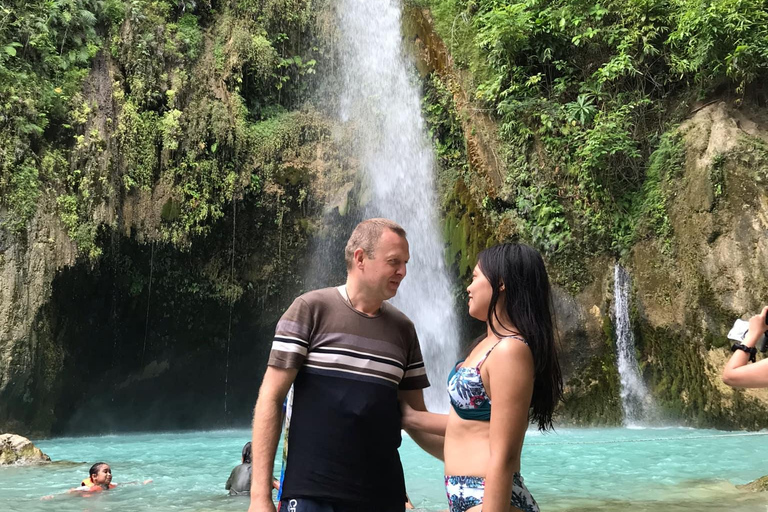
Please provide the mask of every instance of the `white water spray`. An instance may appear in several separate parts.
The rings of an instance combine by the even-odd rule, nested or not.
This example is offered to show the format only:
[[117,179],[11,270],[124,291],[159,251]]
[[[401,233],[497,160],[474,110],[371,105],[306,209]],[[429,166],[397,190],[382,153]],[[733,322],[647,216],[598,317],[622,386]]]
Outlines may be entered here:
[[629,319],[629,307],[630,277],[624,268],[617,263],[615,269],[614,295],[615,299],[615,326],[617,341],[617,363],[621,385],[621,396],[625,426],[637,426],[648,423],[652,418],[655,407],[651,396],[639,372],[638,364],[635,354],[635,343]]
[[393,303],[411,318],[417,329],[431,385],[425,394],[429,410],[446,412],[448,404],[444,384],[448,372],[457,359],[458,345],[458,323],[455,316],[451,285],[444,263],[444,244],[438,222],[434,174],[435,166],[432,149],[421,113],[419,89],[412,65],[408,63],[403,50],[401,31],[401,6],[399,0],[340,0],[337,8],[341,78],[339,89],[339,117],[356,128],[352,149],[359,159],[370,197],[366,207],[366,217],[387,217],[403,225],[408,234],[411,256],[407,274]]

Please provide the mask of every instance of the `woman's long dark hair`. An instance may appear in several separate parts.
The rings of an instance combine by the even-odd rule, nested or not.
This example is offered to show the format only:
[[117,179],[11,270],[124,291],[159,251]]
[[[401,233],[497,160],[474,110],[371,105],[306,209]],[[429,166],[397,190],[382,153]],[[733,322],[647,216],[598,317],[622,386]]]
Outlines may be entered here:
[[502,285],[505,293],[505,311],[513,326],[526,341],[532,353],[534,362],[534,388],[529,413],[530,420],[535,421],[541,431],[553,428],[552,420],[554,409],[563,396],[563,382],[555,342],[550,284],[544,262],[538,251],[528,245],[515,243],[506,243],[483,250],[478,256],[479,268],[491,284],[492,294],[488,312],[488,324],[495,335],[505,337],[499,332],[498,327],[509,330],[512,326],[505,326],[497,316],[496,309]]
[[242,450],[242,457],[243,463],[248,463],[248,464],[252,462],[252,444],[251,442],[247,442],[244,446]]

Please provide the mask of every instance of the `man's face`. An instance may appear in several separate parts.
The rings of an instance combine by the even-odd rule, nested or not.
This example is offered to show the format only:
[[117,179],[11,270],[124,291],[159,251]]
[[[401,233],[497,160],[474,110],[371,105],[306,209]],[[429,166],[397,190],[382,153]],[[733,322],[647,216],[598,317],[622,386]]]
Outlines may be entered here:
[[90,476],[92,480],[96,485],[108,486],[111,482],[112,478],[112,474],[110,466],[106,464],[104,464],[98,467],[96,474]]
[[408,240],[387,228],[382,234],[374,250],[373,258],[364,258],[365,263],[363,277],[368,291],[377,299],[387,300],[395,296],[402,280],[406,274],[406,265],[410,258]]

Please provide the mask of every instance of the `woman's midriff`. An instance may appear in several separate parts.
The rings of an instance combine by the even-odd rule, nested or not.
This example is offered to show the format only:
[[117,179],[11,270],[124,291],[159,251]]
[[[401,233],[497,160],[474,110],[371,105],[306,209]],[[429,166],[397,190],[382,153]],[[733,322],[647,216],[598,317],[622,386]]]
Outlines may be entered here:
[[[470,476],[485,477],[490,457],[490,445],[489,441],[490,421],[463,420],[451,409],[449,413],[444,448],[445,475],[454,476]],[[519,462],[513,470],[519,472]],[[519,455],[515,458],[519,461]]]

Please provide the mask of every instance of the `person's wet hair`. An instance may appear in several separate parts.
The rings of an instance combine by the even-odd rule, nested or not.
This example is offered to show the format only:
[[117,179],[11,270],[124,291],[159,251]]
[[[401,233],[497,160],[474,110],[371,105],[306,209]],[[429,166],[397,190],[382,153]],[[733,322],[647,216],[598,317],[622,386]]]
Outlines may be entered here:
[[503,284],[505,291],[505,311],[512,324],[528,344],[533,354],[535,376],[533,393],[529,415],[538,425],[539,430],[546,430],[553,427],[552,420],[554,409],[563,396],[563,383],[555,342],[550,284],[544,262],[538,251],[528,245],[516,243],[506,243],[486,249],[478,255],[478,266],[491,285],[492,293],[488,311],[488,323],[493,333],[501,338],[498,327],[506,328],[497,316],[496,309]]
[[89,472],[89,476],[91,476],[97,474],[101,466],[108,466],[108,464],[104,462],[97,462],[90,468]]
[[251,463],[252,453],[252,444],[251,442],[247,442],[244,446],[242,450],[242,455],[243,463]]

